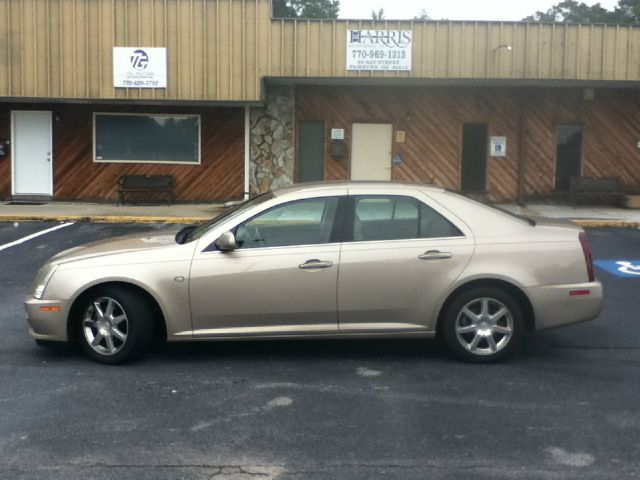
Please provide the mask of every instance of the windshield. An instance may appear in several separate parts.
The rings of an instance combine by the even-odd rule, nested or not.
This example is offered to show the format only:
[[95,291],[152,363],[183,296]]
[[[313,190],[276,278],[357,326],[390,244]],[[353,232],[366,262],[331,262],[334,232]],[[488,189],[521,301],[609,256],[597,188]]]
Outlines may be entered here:
[[229,208],[222,213],[222,214],[195,228],[189,233],[184,242],[187,243],[198,239],[207,232],[216,227],[221,223],[239,216],[247,210],[274,197],[273,193],[269,192],[255,197],[252,199]]

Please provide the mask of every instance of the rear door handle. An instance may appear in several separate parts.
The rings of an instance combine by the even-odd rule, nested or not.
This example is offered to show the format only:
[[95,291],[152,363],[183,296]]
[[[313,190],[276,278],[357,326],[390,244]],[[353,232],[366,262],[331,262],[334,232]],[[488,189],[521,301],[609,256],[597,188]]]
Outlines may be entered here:
[[448,259],[452,258],[452,252],[442,252],[438,250],[430,250],[421,255],[420,254],[418,258],[422,260],[433,260]]
[[304,263],[299,265],[299,268],[307,270],[314,269],[320,269],[329,268],[333,266],[333,262],[329,261],[322,261],[318,259],[310,259]]

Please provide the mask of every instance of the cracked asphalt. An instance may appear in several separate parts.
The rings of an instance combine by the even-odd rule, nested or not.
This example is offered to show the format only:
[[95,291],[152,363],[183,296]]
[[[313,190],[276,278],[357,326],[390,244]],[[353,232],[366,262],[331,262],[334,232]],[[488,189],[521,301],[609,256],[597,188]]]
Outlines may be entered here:
[[[28,335],[21,302],[41,263],[54,253],[91,240],[169,226],[78,223],[0,251],[0,463],[0,479],[416,479],[504,478],[511,479],[619,479],[640,478],[640,279],[622,279],[600,270],[596,272],[605,285],[605,309],[598,320],[532,336],[514,359],[497,365],[477,366],[456,362],[434,341],[419,340],[248,342],[167,345],[157,348],[141,361],[117,368],[94,364],[73,350],[37,347]],[[588,233],[596,259],[640,259],[640,229],[593,229]],[[52,223],[0,223],[0,246],[56,225]]]

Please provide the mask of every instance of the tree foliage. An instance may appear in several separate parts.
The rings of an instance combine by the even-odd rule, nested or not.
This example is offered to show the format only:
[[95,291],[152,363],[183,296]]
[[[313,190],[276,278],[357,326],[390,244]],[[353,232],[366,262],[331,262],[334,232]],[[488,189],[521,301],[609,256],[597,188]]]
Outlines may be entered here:
[[612,11],[605,8],[599,3],[591,5],[575,0],[564,0],[545,11],[538,11],[534,14],[523,19],[524,21],[535,22],[581,23],[633,24],[640,24],[640,0],[619,0],[618,4]]
[[385,18],[384,8],[379,8],[378,12],[377,12],[374,10],[372,10],[371,16],[374,21],[379,20],[384,20]]
[[419,15],[414,16],[413,20],[430,20],[431,18],[428,14],[426,10],[423,7],[418,14]]
[[273,13],[273,17],[278,18],[300,18],[323,19],[334,19],[338,17],[340,3],[339,0],[272,0]]

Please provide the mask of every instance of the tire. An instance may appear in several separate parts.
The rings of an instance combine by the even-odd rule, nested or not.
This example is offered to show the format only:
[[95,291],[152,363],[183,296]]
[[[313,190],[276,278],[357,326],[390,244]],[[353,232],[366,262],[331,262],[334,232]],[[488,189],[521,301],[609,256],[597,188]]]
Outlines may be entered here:
[[445,313],[442,326],[442,336],[449,350],[457,357],[463,361],[476,363],[487,363],[499,361],[511,355],[517,348],[523,339],[524,331],[524,320],[522,310],[519,304],[510,294],[498,288],[490,287],[480,287],[461,292],[455,297],[449,305]]
[[105,364],[120,364],[131,360],[141,355],[147,350],[153,335],[153,310],[145,299],[140,295],[125,288],[112,286],[95,289],[81,299],[78,310],[78,317],[76,321],[76,334],[83,351],[95,361]]

